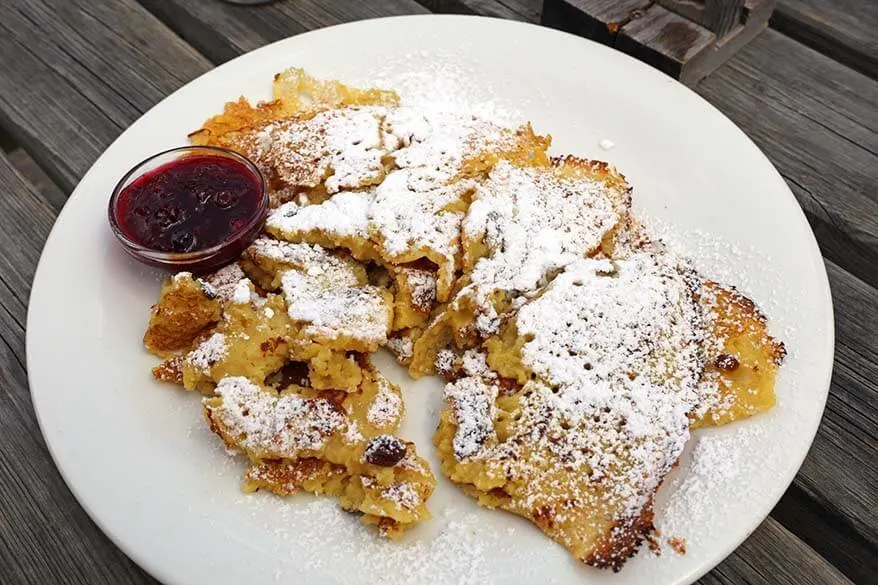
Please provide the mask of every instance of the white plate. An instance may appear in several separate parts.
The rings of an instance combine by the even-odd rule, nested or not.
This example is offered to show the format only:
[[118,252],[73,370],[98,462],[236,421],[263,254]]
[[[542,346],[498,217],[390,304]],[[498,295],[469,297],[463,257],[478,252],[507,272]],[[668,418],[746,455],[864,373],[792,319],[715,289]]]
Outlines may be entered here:
[[[60,216],[47,242],[34,284],[27,329],[28,366],[35,409],[55,461],[80,503],[118,546],[158,579],[173,585],[288,583],[516,583],[539,579],[564,583],[689,583],[715,565],[757,527],[792,480],[807,451],[819,423],[830,379],[833,347],[832,303],[821,256],[802,212],[779,174],[743,133],[695,93],[637,61],[598,44],[537,26],[488,19],[426,16],[365,21],[312,32],[251,52],[204,75],[161,102],[123,133],[86,174]],[[785,341],[791,353],[777,380],[778,405],[772,412],[722,429],[698,432],[677,473],[661,490],[657,507],[658,525],[689,544],[684,557],[667,550],[659,559],[644,550],[617,575],[579,565],[527,522],[507,514],[483,510],[442,479],[430,506],[436,518],[409,533],[402,543],[386,544],[328,501],[302,496],[285,500],[262,494],[247,497],[238,490],[242,464],[228,457],[201,420],[198,397],[153,383],[148,371],[155,362],[141,347],[141,337],[158,290],[159,274],[125,258],[105,222],[108,196],[120,175],[149,154],[185,143],[187,134],[232,98],[267,98],[273,73],[295,64],[314,74],[361,84],[397,84],[417,93],[418,83],[433,84],[431,95],[483,103],[476,109],[513,112],[555,138],[553,150],[609,160],[623,170],[635,188],[636,208],[654,224],[666,225],[670,241],[692,254],[705,273],[737,284],[769,313],[771,330]],[[409,414],[404,431],[429,458],[440,386],[436,379],[413,383],[386,358],[378,365],[403,386]],[[598,145],[605,138],[616,144],[608,151]]]

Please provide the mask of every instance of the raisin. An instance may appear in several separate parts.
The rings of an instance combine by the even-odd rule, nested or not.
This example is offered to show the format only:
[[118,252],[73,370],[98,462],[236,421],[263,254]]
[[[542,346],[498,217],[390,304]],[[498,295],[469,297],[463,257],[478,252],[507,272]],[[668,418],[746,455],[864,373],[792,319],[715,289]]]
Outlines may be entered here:
[[721,354],[715,359],[715,364],[717,368],[723,371],[730,372],[735,370],[739,367],[739,363],[737,359],[733,356],[728,354]]
[[497,384],[499,388],[499,394],[502,396],[510,396],[516,394],[521,389],[521,385],[515,379],[503,377],[498,377]]
[[286,364],[278,371],[268,376],[265,380],[265,384],[273,387],[279,391],[283,390],[292,385],[295,385],[307,388],[311,386],[308,376],[308,367],[306,363],[291,361]]
[[392,467],[405,457],[407,448],[405,443],[395,437],[388,435],[380,435],[370,440],[364,452],[364,460],[368,463],[379,466],[386,467]]

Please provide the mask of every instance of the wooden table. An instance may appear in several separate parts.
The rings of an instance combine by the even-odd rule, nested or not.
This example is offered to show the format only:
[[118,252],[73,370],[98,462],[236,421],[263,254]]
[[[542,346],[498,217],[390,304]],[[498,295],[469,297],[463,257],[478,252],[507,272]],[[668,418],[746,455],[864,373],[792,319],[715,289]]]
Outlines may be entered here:
[[[30,285],[43,242],[70,192],[102,150],[139,115],[179,86],[238,54],[282,38],[327,25],[373,17],[430,12],[460,12],[539,22],[541,0],[285,0],[263,7],[238,7],[210,0],[3,0],[0,6],[0,263],[0,584],[143,584],[156,582],[111,544],[75,501],[51,461],[33,415],[25,370],[25,318]],[[878,366],[878,34],[878,7],[873,0],[781,0],[771,27],[733,59],[698,85],[696,90],[746,131],[784,176],[808,216],[824,255],[835,302],[837,339],[834,375],[824,418],[809,455],[794,482],[770,516],[738,550],[700,581],[705,584],[835,584],[878,582]]]

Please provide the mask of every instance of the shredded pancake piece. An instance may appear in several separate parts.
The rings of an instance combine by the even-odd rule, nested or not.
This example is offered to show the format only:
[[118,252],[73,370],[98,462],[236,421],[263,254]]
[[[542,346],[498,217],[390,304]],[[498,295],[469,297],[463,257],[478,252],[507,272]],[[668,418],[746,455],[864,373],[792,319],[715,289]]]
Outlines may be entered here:
[[504,509],[530,519],[578,558],[594,566],[618,570],[652,529],[652,496],[681,453],[692,427],[723,424],[772,407],[774,378],[786,350],[768,334],[764,315],[741,293],[704,279],[650,236],[631,213],[630,185],[611,165],[569,157],[548,159],[549,138],[535,134],[529,125],[514,130],[475,116],[400,105],[394,92],[352,88],[291,69],[274,77],[274,100],[252,106],[242,97],[191,135],[193,143],[229,147],[252,158],[267,178],[271,208],[265,231],[233,264],[199,280],[184,272],[165,283],[144,341],[148,349],[166,360],[153,376],[205,392],[204,407],[211,428],[230,449],[249,456],[244,490],[266,489],[283,496],[302,490],[330,496],[390,537],[429,516],[425,506],[436,481],[412,445],[396,436],[404,409],[400,390],[377,372],[366,355],[385,345],[414,376],[437,372],[448,382],[435,440],[444,473],[485,506]]
[[338,498],[344,509],[362,512],[364,522],[377,525],[383,534],[394,537],[413,524],[430,516],[424,504],[432,492],[435,481],[425,462],[417,456],[413,445],[395,437],[403,411],[399,391],[364,360],[362,382],[358,391],[349,393],[319,392],[292,384],[280,392],[242,377],[225,377],[218,383],[215,395],[204,399],[205,413],[213,431],[219,435],[230,449],[247,455],[252,463],[245,477],[245,489],[267,489],[280,495],[289,495],[301,489]]
[[444,414],[436,438],[445,471],[456,482],[470,485],[487,505],[501,507],[529,518],[579,558],[597,566],[617,568],[636,550],[644,531],[651,527],[651,502],[654,493],[679,456],[690,432],[688,414],[699,401],[703,328],[687,271],[672,259],[642,254],[620,261],[582,259],[569,264],[537,297],[524,304],[500,335],[487,340],[487,362],[499,376],[517,382],[511,393],[496,379],[468,375],[449,384],[445,395],[451,411]]
[[389,292],[371,285],[361,285],[348,273],[310,268],[305,270],[290,270],[282,274],[281,286],[289,307],[288,313],[293,322],[301,325],[303,335],[308,339],[331,346],[335,349],[368,352],[374,351],[385,343],[392,321],[392,298]]
[[473,346],[486,336],[496,333],[505,315],[544,285],[567,264],[594,253],[627,213],[629,200],[627,184],[609,171],[594,172],[588,161],[564,158],[551,167],[520,168],[502,160],[493,168],[486,181],[478,185],[462,226],[463,241],[466,252],[463,263],[467,273],[457,294],[437,316],[415,344],[412,371],[414,375],[432,373],[436,352],[452,339],[460,346]]

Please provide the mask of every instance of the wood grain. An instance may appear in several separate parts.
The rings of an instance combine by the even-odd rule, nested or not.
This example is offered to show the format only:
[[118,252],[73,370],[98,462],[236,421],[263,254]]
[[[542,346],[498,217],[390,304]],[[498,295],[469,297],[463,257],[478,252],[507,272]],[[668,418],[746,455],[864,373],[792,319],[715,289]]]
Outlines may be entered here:
[[878,547],[878,487],[873,480],[878,477],[878,352],[878,291],[828,261],[827,266],[833,293],[839,309],[836,313],[836,355],[833,380],[825,416],[813,448],[800,473],[801,485],[808,495],[846,521],[849,526],[873,545]]
[[695,90],[734,121],[761,148],[787,181],[808,216],[825,256],[873,286],[878,285],[878,179],[875,172],[878,165],[878,82],[840,65],[835,61],[773,30],[767,30],[725,66],[703,81]]
[[373,0],[358,2],[343,0],[298,0],[291,2],[279,2],[257,7],[237,6],[219,2],[206,2],[202,0],[141,0],[142,4],[199,51],[218,64],[236,56],[274,41],[315,29],[352,21],[385,16],[426,13],[426,9],[413,0]]
[[[171,26],[163,25],[130,0],[111,3],[9,0],[0,6],[0,121],[62,186],[49,201],[0,161],[0,239],[4,250],[20,245],[0,265],[0,427],[10,437],[0,448],[0,584],[80,583],[121,585],[153,583],[100,533],[75,503],[51,463],[33,419],[24,376],[23,331],[27,294],[34,262],[58,202],[57,193],[69,190],[103,148],[140,112],[191,77],[240,52],[301,30],[395,10],[423,11],[415,2],[310,2],[298,0],[232,14],[224,3],[195,0],[143,0]],[[876,493],[868,481],[875,476],[876,328],[875,195],[875,82],[773,31],[703,83],[700,92],[729,115],[763,148],[802,200],[825,253],[839,265],[829,264],[838,322],[838,353],[826,418],[791,493],[773,514],[803,540],[769,518],[738,551],[701,582],[706,583],[848,583],[820,554],[859,583],[875,576]],[[537,2],[458,1],[483,13],[507,10],[510,18],[538,13]],[[189,39],[211,59],[204,59],[173,32]]]
[[15,142],[10,135],[5,132],[1,126],[0,129],[0,151],[8,152],[12,150],[16,146]]
[[834,515],[814,503],[812,499],[799,486],[794,484],[787,491],[772,512],[771,517],[775,519],[847,576],[856,583],[870,583],[878,572],[878,556],[875,551],[875,547],[851,530]]
[[110,3],[85,0],[6,0],[0,6],[0,122],[63,189],[71,189],[105,147],[145,110],[187,81],[208,70],[210,63],[132,0],[120,0]]
[[614,46],[618,49],[668,74],[684,83],[694,82],[704,76],[698,63],[700,56],[710,55],[710,46],[715,45],[716,35],[705,27],[698,25],[658,4],[654,4],[642,12],[642,17],[633,19],[622,27]]
[[40,196],[56,213],[60,211],[66,202],[68,194],[57,186],[30,156],[24,149],[16,147],[7,153],[8,161],[23,178],[38,192]]
[[15,170],[5,156],[0,154],[0,247],[5,252],[0,257],[0,430],[4,439],[0,442],[0,583],[12,585],[46,585],[51,584],[94,585],[102,584],[143,585],[156,583],[116,548],[88,517],[69,492],[48,454],[32,410],[24,364],[24,328],[27,296],[40,250],[55,218],[55,212]]
[[418,0],[424,7],[435,13],[450,14],[467,14],[532,22],[539,21],[541,10],[541,2],[524,0]]
[[874,0],[780,0],[771,25],[778,30],[874,78],[878,77],[878,8]]
[[[774,520],[768,518],[739,548],[737,554],[731,556],[700,581],[701,585],[763,584],[768,585],[851,585],[851,581],[844,576],[839,570],[828,563]],[[784,543],[782,553],[778,554],[780,543]]]
[[691,87],[719,67],[765,29],[775,0],[720,0],[698,3],[687,0],[627,0],[614,2],[610,0],[544,0],[541,24],[581,36],[611,46],[648,64]]
[[579,35],[603,44],[613,46],[622,27],[632,20],[635,16],[639,17],[652,4],[652,0],[544,0],[541,23],[552,28]]

